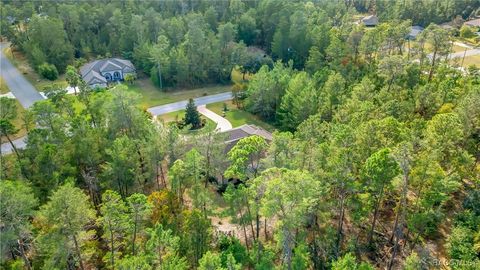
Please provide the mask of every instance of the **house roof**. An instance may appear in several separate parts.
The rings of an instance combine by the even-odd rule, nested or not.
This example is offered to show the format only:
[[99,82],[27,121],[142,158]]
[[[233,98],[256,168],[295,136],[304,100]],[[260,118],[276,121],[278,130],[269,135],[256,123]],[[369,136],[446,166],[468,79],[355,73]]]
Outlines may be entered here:
[[474,19],[472,20],[466,21],[464,24],[468,26],[475,27],[480,27],[480,19]]
[[361,22],[367,26],[374,26],[378,24],[379,22],[378,18],[374,15],[371,15],[367,16],[361,19]]
[[83,80],[88,84],[92,84],[107,83],[107,80],[102,75],[97,72],[93,70],[90,70],[90,72],[86,73],[85,76],[82,75]]
[[226,148],[226,152],[228,152],[238,141],[242,139],[250,136],[257,135],[263,138],[268,141],[272,141],[273,137],[271,133],[261,128],[254,125],[253,125],[246,124],[239,127],[223,132],[221,133],[228,134],[225,143],[227,144]]
[[412,26],[409,34],[408,35],[409,38],[416,38],[418,34],[420,34],[424,29],[423,27],[419,26]]
[[112,71],[116,70],[120,70],[123,72],[132,72],[136,70],[132,63],[128,60],[117,58],[108,58],[106,59],[102,59],[93,61],[88,63],[84,65],[80,68],[80,73],[83,79],[86,83],[90,84],[93,79],[98,80],[106,83],[106,79],[102,76],[102,72]]

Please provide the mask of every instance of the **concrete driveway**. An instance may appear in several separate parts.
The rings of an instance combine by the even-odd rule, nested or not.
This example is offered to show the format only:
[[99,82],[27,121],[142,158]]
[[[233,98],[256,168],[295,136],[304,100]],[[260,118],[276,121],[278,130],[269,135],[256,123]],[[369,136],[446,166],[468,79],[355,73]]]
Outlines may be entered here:
[[[185,108],[189,100],[185,100],[181,101],[164,105],[152,107],[147,110],[149,112],[154,116],[162,115],[167,113],[181,110]],[[226,92],[218,94],[195,98],[194,101],[197,106],[202,105],[229,100],[232,99],[232,92]]]
[[197,107],[197,110],[203,115],[210,119],[216,123],[217,123],[217,127],[216,130],[220,132],[227,131],[231,129],[232,129],[232,125],[228,120],[212,111],[206,108],[206,105],[202,105]]
[[5,82],[9,88],[12,93],[24,108],[28,108],[33,105],[36,101],[44,99],[40,94],[34,87],[16,68],[8,59],[3,53],[3,49],[9,45],[6,43],[0,43],[0,75],[4,78]]

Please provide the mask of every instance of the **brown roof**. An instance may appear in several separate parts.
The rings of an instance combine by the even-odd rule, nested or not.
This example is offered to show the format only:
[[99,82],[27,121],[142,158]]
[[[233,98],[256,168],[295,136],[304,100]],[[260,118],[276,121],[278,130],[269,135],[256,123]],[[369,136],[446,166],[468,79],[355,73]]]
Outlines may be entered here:
[[470,20],[465,22],[464,24],[468,26],[476,27],[480,27],[480,19],[473,19],[475,20]]
[[268,141],[271,141],[273,137],[271,133],[261,128],[254,125],[250,125],[246,124],[239,127],[223,132],[224,134],[228,134],[227,140],[224,142],[227,144],[226,148],[226,152],[228,152],[238,141],[242,139],[250,136],[257,135],[263,138]]

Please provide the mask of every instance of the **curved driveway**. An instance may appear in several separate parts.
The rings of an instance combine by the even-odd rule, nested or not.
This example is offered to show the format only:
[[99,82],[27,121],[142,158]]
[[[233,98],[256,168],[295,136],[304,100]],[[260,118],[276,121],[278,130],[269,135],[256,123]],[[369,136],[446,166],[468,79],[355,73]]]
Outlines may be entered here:
[[5,43],[0,43],[0,74],[3,78],[8,87],[12,93],[24,108],[28,108],[33,105],[36,101],[44,99],[40,94],[34,87],[16,68],[8,59],[3,53],[3,49],[9,45]]
[[206,105],[197,106],[198,112],[210,119],[216,123],[217,123],[217,131],[221,132],[226,131],[232,129],[232,125],[228,120],[212,111],[206,108]]

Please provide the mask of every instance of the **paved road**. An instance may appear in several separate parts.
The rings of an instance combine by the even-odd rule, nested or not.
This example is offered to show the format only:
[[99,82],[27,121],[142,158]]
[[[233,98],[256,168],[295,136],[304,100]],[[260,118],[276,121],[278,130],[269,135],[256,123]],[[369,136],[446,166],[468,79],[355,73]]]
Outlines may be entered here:
[[36,101],[44,99],[37,91],[34,87],[15,67],[8,59],[4,54],[2,49],[9,45],[5,43],[0,43],[0,73],[10,90],[24,108],[28,108],[33,105]]
[[[475,55],[480,54],[480,49],[471,49],[469,50],[460,52],[452,53],[448,55],[448,59],[461,58],[463,58],[464,54],[465,54],[466,57],[470,56],[474,56]],[[433,58],[433,53],[429,54],[428,53],[428,58],[431,59]],[[443,55],[441,59],[444,59]],[[437,56],[438,58],[438,55]]]
[[[13,148],[11,146],[9,142],[1,144],[1,150],[0,155],[9,154],[13,152]],[[25,141],[26,137],[23,137],[12,141],[13,143],[17,148],[18,149],[22,149],[26,147],[26,143]]]
[[210,119],[216,123],[217,123],[217,127],[216,130],[223,132],[232,129],[232,125],[228,120],[212,111],[206,108],[206,105],[201,105],[197,107],[197,108],[199,112],[200,113]]
[[[181,101],[164,105],[153,107],[146,110],[154,116],[162,115],[167,113],[181,110],[185,108],[189,100]],[[194,99],[196,106],[204,105],[212,103],[224,101],[232,99],[232,93],[230,92],[223,93],[207,96],[196,98]]]

